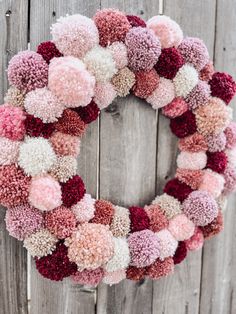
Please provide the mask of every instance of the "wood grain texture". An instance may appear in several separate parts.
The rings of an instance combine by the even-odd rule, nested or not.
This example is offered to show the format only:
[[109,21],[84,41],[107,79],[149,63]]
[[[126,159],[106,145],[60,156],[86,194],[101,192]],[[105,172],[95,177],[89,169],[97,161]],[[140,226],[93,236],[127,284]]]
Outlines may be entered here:
[[[18,313],[22,314],[27,313],[27,258],[26,253],[22,246],[22,243],[11,237],[9,235],[6,229],[4,218],[5,218],[5,210],[2,206],[0,209],[0,289],[0,314],[13,314]],[[0,42],[0,95],[1,103],[3,103],[3,97],[7,88],[7,82],[6,71],[8,62],[12,56],[21,50],[27,49],[28,6],[28,0],[9,1],[0,1],[0,27],[1,31]]]

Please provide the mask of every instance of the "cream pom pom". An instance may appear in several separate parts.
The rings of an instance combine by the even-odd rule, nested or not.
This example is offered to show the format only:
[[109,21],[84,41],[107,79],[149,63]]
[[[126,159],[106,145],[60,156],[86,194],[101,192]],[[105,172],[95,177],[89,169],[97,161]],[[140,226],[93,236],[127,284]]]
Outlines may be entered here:
[[97,105],[100,109],[103,109],[109,106],[113,101],[117,95],[113,85],[109,82],[105,82],[105,83],[98,82],[97,84],[96,82],[95,89],[94,100]]
[[58,181],[62,182],[66,182],[67,181],[75,175],[76,175],[77,167],[77,160],[75,157],[71,156],[61,156],[63,157],[58,157],[57,160],[53,166],[50,173],[51,173],[51,175],[55,177]]
[[126,45],[122,42],[117,42],[114,42],[109,46],[107,48],[111,53],[116,65],[116,68],[119,69],[126,67],[128,64],[127,49]]
[[108,272],[111,272],[123,269],[127,267],[128,267],[130,261],[130,257],[128,244],[126,239],[124,238],[117,238],[113,237],[114,247],[114,254],[112,258],[111,258],[105,266],[105,270]]
[[180,96],[185,98],[193,89],[197,84],[198,82],[198,73],[193,66],[191,66],[187,64],[184,65],[184,66],[180,68],[175,77],[173,80],[175,88],[176,94],[176,96]]
[[171,102],[174,99],[175,95],[175,90],[172,81],[162,77],[161,76],[158,86],[151,95],[147,98],[147,102],[151,104],[154,110],[165,106]]
[[129,211],[128,209],[123,207],[115,206],[115,209],[114,214],[110,228],[111,231],[115,237],[126,237],[130,231],[130,222]]
[[152,202],[152,204],[159,205],[161,209],[164,213],[167,218],[170,219],[176,215],[182,212],[181,203],[176,199],[172,196],[169,195],[165,193],[161,195],[156,197]]
[[177,167],[181,169],[198,170],[202,169],[206,167],[207,160],[207,156],[205,152],[202,151],[198,152],[193,152],[183,151],[178,155],[177,160]]

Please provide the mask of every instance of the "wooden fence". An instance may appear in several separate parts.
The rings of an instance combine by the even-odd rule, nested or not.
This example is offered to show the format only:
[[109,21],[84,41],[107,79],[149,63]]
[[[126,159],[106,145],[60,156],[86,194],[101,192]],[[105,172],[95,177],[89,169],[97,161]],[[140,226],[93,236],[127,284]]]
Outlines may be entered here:
[[[111,288],[101,284],[98,289],[88,290],[67,281],[60,283],[54,283],[44,279],[38,275],[33,262],[27,261],[27,255],[21,243],[10,237],[6,231],[4,221],[5,209],[0,210],[0,314],[61,314],[65,313],[106,314],[152,314],[232,314],[236,313],[236,202],[236,196],[231,196],[225,216],[225,231],[219,236],[207,243],[202,251],[191,253],[183,263],[177,267],[174,275],[156,282],[148,280],[138,283],[125,281]],[[107,110],[102,112],[99,122],[92,123],[83,142],[79,163],[80,173],[85,181],[88,191],[95,196],[97,191],[101,197],[126,206],[134,204],[142,205],[151,201],[157,193],[160,193],[167,179],[174,175],[175,159],[177,153],[176,140],[170,133],[167,120],[161,115],[156,115],[152,109],[143,102],[133,97],[115,101]],[[50,25],[59,17],[66,14],[80,13],[91,17],[99,8],[115,7],[132,14],[136,14],[146,19],[158,13],[160,9],[180,24],[186,34],[203,38],[219,71],[227,71],[236,77],[236,0],[165,0],[160,6],[157,0],[0,0],[0,71],[0,92],[2,101],[7,87],[6,70],[9,59],[18,51],[27,49],[29,42],[31,50],[36,48],[37,44],[50,38]]]

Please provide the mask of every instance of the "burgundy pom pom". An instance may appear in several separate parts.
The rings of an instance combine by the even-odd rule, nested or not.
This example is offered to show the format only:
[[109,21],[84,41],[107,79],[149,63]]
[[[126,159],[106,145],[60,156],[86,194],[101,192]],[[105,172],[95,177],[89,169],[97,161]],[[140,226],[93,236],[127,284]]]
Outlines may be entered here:
[[164,188],[164,192],[171,196],[175,197],[177,199],[181,202],[183,202],[193,190],[186,184],[183,182],[181,182],[176,178],[173,179],[167,182]]
[[172,133],[174,133],[177,137],[182,138],[195,133],[197,130],[195,115],[190,111],[189,110],[182,114],[182,115],[170,120],[170,126]]
[[236,91],[236,84],[231,76],[227,73],[215,72],[212,77],[212,78],[209,82],[211,88],[211,92],[212,96],[214,96],[220,98],[228,104],[234,96]]
[[58,50],[53,42],[49,41],[45,42],[42,42],[37,48],[37,53],[39,53],[44,59],[48,64],[52,58],[53,59],[55,57],[61,57],[62,55],[59,50]]
[[129,208],[130,214],[131,228],[131,232],[133,232],[140,231],[145,229],[149,229],[150,222],[147,214],[143,208],[137,207],[131,207]]
[[214,171],[219,173],[223,173],[225,171],[227,164],[227,158],[226,154],[222,151],[218,152],[210,153],[212,152],[207,152],[207,163],[206,167],[211,169]]
[[133,15],[128,15],[126,16],[129,22],[132,27],[146,27],[146,25],[145,21],[140,18],[140,17]]
[[156,65],[155,64],[155,68],[158,74],[168,79],[173,79],[175,76],[180,67],[182,67],[184,63],[184,59],[180,53],[176,48],[172,47],[173,48],[167,48],[163,49]]
[[26,118],[24,122],[25,124],[26,134],[32,137],[39,137],[41,136],[45,138],[49,138],[51,136],[55,129],[55,125],[52,123],[43,123],[43,121],[39,118],[34,117],[33,115],[27,114],[26,113]]
[[87,106],[83,107],[81,107],[81,106],[75,109],[75,110],[79,115],[82,120],[86,124],[92,123],[91,122],[96,120],[100,112],[100,110],[97,105],[94,101],[91,101]]
[[134,266],[129,266],[126,271],[126,278],[132,280],[136,281],[140,281],[140,280],[144,279],[146,273],[146,269],[144,268],[138,268]]
[[63,205],[67,207],[70,207],[80,201],[83,197],[86,191],[85,188],[85,186],[80,176],[76,175],[75,175],[65,183],[61,183],[62,197]]
[[200,227],[200,228],[203,233],[204,238],[207,239],[208,239],[216,235],[222,231],[223,229],[223,216],[221,211],[219,210],[218,216],[210,223],[207,225],[203,227]]
[[187,254],[187,249],[186,245],[184,241],[180,241],[178,245],[177,249],[173,258],[174,262],[174,264],[178,264],[180,263],[186,258]]

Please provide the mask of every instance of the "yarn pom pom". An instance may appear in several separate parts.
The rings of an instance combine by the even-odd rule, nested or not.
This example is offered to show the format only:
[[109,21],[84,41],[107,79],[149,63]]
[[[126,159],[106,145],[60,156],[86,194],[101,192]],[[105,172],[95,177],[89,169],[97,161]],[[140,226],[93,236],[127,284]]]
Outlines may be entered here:
[[145,206],[145,210],[149,218],[150,224],[149,229],[153,231],[153,232],[157,232],[168,227],[168,220],[164,214],[160,206],[158,205],[152,204],[154,205]]
[[117,93],[118,96],[123,97],[127,96],[130,92],[130,90],[133,86],[135,82],[135,76],[133,72],[128,69],[130,68],[126,67],[123,67],[125,68],[119,70],[117,74],[113,76],[112,81],[114,88]]
[[180,97],[176,97],[178,98],[175,98],[168,104],[162,108],[162,114],[170,118],[174,118],[180,116],[188,110],[188,104]]
[[208,146],[206,141],[202,134],[196,132],[192,135],[182,138],[179,141],[178,146],[181,151],[191,152],[194,153],[208,150]]
[[113,101],[117,95],[113,85],[109,82],[105,82],[107,83],[97,83],[95,86],[94,97],[94,101],[95,101],[97,105],[101,110],[109,106]]
[[98,118],[100,111],[100,110],[95,102],[92,100],[87,106],[83,107],[79,107],[75,109],[78,114],[85,124],[88,124],[94,121]]
[[59,132],[54,132],[50,138],[49,140],[56,154],[64,156],[70,155],[75,157],[76,156],[79,154],[80,148],[80,140],[78,137],[63,133]]
[[147,102],[151,104],[153,108],[154,109],[158,109],[165,106],[171,102],[174,98],[175,97],[175,93],[174,86],[171,80],[166,79],[162,77],[161,77],[159,81],[159,83],[157,87],[149,97],[146,98]]
[[183,138],[189,135],[194,134],[197,130],[197,128],[195,116],[192,112],[192,111],[189,110],[182,114],[182,115],[170,120],[170,127],[173,134],[180,138]]
[[235,191],[236,189],[236,172],[234,168],[228,166],[224,172],[224,176],[225,182],[224,191],[223,191],[226,195],[230,193]]
[[62,117],[58,119],[58,120],[55,125],[57,131],[68,134],[81,137],[85,133],[86,125],[82,119],[80,117],[77,112],[74,111],[70,109],[65,109],[67,110],[64,110]]
[[61,183],[62,197],[63,205],[67,206],[65,207],[70,207],[73,205],[74,205],[80,201],[83,197],[86,191],[85,188],[84,184],[80,176],[76,175],[75,175],[65,183]]
[[127,66],[128,64],[127,49],[126,45],[122,42],[114,42],[109,46],[107,47],[110,52],[115,63],[117,69],[121,69]]
[[4,137],[0,137],[0,165],[9,165],[17,162],[19,152],[20,142],[18,141],[13,141]]
[[55,130],[55,125],[52,123],[48,123],[44,124],[40,118],[37,118],[32,115],[26,114],[26,118],[24,122],[26,131],[26,134],[30,136],[31,137],[43,137],[47,139],[50,137]]
[[177,264],[180,264],[187,256],[187,248],[185,242],[181,241],[183,242],[179,242],[177,249],[173,258],[175,266]]
[[217,152],[213,153],[207,152],[207,163],[206,167],[209,168],[214,171],[219,173],[223,173],[225,170],[227,166],[228,159],[225,153],[226,152],[220,151],[222,152]]
[[126,278],[132,280],[136,281],[140,281],[140,280],[144,279],[146,271],[146,268],[140,268],[133,266],[129,266],[126,271]]
[[223,216],[221,211],[219,211],[218,216],[212,221],[207,225],[202,227],[200,227],[202,232],[205,239],[208,239],[220,233],[223,229]]
[[91,221],[91,222],[99,224],[108,225],[110,225],[112,218],[114,214],[114,208],[111,202],[104,200],[96,200],[95,205],[95,209],[94,216]]
[[183,151],[178,155],[177,160],[177,164],[178,168],[183,169],[195,170],[199,170],[205,168],[207,161],[207,157],[206,153],[201,151],[199,152],[193,152]]
[[167,218],[168,220],[170,219],[181,212],[181,203],[175,198],[165,193],[161,195],[156,197],[153,201],[152,204],[154,205],[158,205],[161,209],[164,214]]
[[158,259],[151,265],[147,268],[146,272],[147,274],[150,278],[155,280],[173,273],[174,271],[174,262],[172,257],[168,257],[162,261],[159,259]]
[[171,196],[172,196],[177,199],[181,202],[183,202],[188,196],[192,191],[192,190],[188,185],[183,182],[180,181],[176,178],[173,179],[167,182],[164,188],[164,193],[166,193]]
[[207,169],[203,171],[202,181],[200,185],[199,186],[199,190],[203,190],[208,192],[215,198],[219,197],[221,194],[223,190],[225,181],[223,176],[217,173],[210,170],[211,169]]
[[202,69],[199,74],[200,75],[199,78],[204,81],[205,81],[209,82],[207,81],[211,80],[212,77],[215,71],[214,68],[213,62],[211,61],[209,61]]
[[151,71],[140,71],[135,73],[135,83],[133,87],[133,91],[136,97],[144,98],[144,99],[151,95],[157,87],[159,83],[159,77],[157,73],[154,69],[149,70]]
[[156,233],[156,237],[158,238],[159,244],[159,252],[160,250],[159,256],[160,260],[164,260],[166,258],[175,254],[175,251],[178,245],[178,242],[173,236],[167,229],[164,229]]
[[133,15],[126,15],[127,18],[129,22],[132,27],[144,27],[145,29],[146,25],[146,22],[144,20],[137,16]]
[[74,282],[78,284],[92,286],[90,287],[95,287],[101,282],[105,272],[104,271],[102,268],[98,268],[93,270],[88,270],[86,269],[80,272],[78,271],[74,274],[71,277]]
[[198,189],[202,181],[203,173],[203,171],[201,170],[197,170],[179,169],[177,168],[175,177],[180,181],[186,184],[192,188],[193,190]]
[[67,181],[75,175],[76,175],[77,167],[77,159],[72,156],[61,156],[63,157],[58,157],[56,161],[51,169],[50,174],[54,177],[59,181],[61,182],[65,182]]
[[190,65],[188,64],[186,64],[180,68],[177,73],[173,80],[173,81],[175,88],[176,96],[187,97],[188,95],[194,88],[197,85],[198,81],[198,74],[196,70]]
[[195,229],[194,233],[191,238],[185,241],[186,246],[187,250],[189,250],[193,251],[201,249],[203,245],[204,241],[204,239],[202,231],[199,227],[195,227]]
[[183,241],[189,239],[194,233],[195,226],[194,226],[193,222],[186,217],[187,216],[183,214],[179,214],[174,217],[169,221],[169,225],[168,229],[175,239],[179,241]]
[[53,59],[55,57],[61,57],[62,55],[54,43],[50,41],[45,41],[47,42],[42,42],[42,43],[38,45],[37,49],[37,53],[41,55],[45,61],[49,64],[52,58]]
[[185,99],[189,106],[189,108],[193,110],[197,108],[202,105],[206,104],[210,97],[210,88],[208,84],[207,83],[203,81],[199,81],[198,83],[188,95]]
[[13,86],[10,86],[4,98],[4,102],[13,106],[18,107],[23,107],[24,105],[24,101],[25,95],[20,90]]
[[231,122],[227,128],[225,129],[224,133],[226,137],[226,148],[229,148],[230,149],[234,147],[235,145],[236,147],[236,122]]
[[140,230],[148,229],[150,223],[149,218],[147,214],[143,208],[137,207],[131,207],[129,208],[130,214],[130,218],[131,226],[130,224],[131,230],[131,232],[142,231]]
[[106,284],[112,286],[110,285],[117,284],[126,278],[126,273],[125,269],[121,269],[123,270],[118,270],[113,272],[109,272],[105,273],[105,275],[102,281]]
[[162,49],[161,54],[155,66],[155,68],[158,74],[168,79],[173,79],[180,68],[184,65],[184,61],[183,58],[177,49],[173,47],[169,48]]
[[213,134],[206,137],[206,139],[208,147],[208,151],[212,153],[222,151],[225,149],[226,145],[226,137],[224,132],[222,132],[218,134],[217,135]]
[[128,244],[126,239],[122,238],[117,238],[113,237],[114,247],[114,253],[112,257],[105,266],[105,270],[108,272],[113,272],[119,270],[124,269],[129,266],[130,258],[129,249]]
[[0,106],[0,136],[5,137],[12,140],[20,140],[24,137],[25,133],[25,127],[24,125],[25,115],[22,109],[21,108],[12,106],[8,104],[4,104]]
[[110,226],[110,230],[112,231],[114,237],[126,237],[130,231],[130,225],[129,210],[123,207],[115,206],[115,209],[113,218]]
[[211,88],[211,92],[212,96],[218,97],[224,101],[227,104],[231,101],[234,96],[236,92],[236,84],[231,76],[227,73],[215,72],[212,77],[212,78],[209,82]]
[[90,220],[94,217],[95,205],[94,207],[95,201],[91,196],[90,194],[85,194],[81,200],[79,202],[72,206],[72,208],[71,208],[76,217],[77,221],[80,223],[88,222]]

